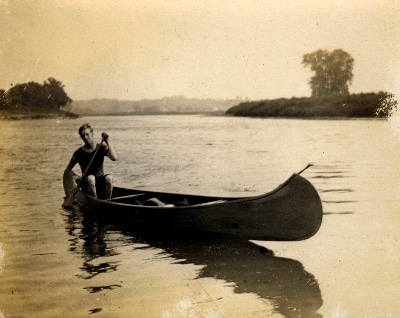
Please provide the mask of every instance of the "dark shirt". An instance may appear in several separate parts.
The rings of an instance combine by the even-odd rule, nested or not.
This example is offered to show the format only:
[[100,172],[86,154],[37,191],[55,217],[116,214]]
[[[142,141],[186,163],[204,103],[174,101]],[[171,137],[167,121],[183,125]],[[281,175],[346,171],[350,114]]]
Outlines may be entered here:
[[[92,163],[86,175],[93,175],[97,177],[104,175],[103,165],[104,161],[104,157],[108,154],[108,148],[106,145],[102,144],[96,155],[96,157]],[[75,151],[73,155],[73,159],[75,159],[79,164],[83,175],[89,163],[96,151],[96,150],[90,153],[87,152],[81,147]],[[96,149],[100,145],[96,144]]]

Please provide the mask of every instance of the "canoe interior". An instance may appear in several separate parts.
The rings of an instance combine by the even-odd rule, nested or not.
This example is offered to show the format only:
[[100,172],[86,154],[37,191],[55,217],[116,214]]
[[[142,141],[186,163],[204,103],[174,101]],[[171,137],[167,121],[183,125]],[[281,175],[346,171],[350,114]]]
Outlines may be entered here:
[[245,197],[228,197],[206,196],[183,194],[166,193],[162,192],[145,191],[121,188],[115,187],[113,191],[111,202],[118,203],[128,204],[133,205],[152,205],[151,201],[147,201],[154,198],[157,199],[166,205],[172,205],[177,207],[184,206],[189,206],[209,204],[214,204],[221,203],[234,200],[242,199]]

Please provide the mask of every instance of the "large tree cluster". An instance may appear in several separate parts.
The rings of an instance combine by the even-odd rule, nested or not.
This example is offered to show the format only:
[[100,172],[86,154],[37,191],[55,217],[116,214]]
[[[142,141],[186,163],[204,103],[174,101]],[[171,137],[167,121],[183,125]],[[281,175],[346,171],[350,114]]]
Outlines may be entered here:
[[33,110],[57,110],[73,101],[68,96],[64,90],[64,85],[59,81],[53,78],[49,78],[41,84],[34,82],[30,82],[22,84],[18,84],[10,88],[8,91],[0,90],[0,108],[4,110],[19,109],[19,108]]

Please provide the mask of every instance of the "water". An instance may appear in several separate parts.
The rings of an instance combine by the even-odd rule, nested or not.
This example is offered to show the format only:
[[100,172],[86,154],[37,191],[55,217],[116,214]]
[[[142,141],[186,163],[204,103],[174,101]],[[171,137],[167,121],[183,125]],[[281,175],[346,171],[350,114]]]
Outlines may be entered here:
[[[184,317],[400,317],[400,283],[399,184],[400,142],[385,120],[307,120],[261,119],[198,116],[131,116],[127,117],[88,117],[76,120],[1,121],[0,151],[0,254],[1,260],[0,287],[0,317]],[[120,159],[116,162],[106,161],[105,170],[113,174],[116,185],[164,191],[217,195],[255,195],[271,190],[309,163],[315,164],[302,174],[315,185],[321,197],[325,214],[321,230],[311,239],[299,242],[255,242],[274,252],[263,256],[254,244],[238,240],[227,241],[218,237],[189,237],[185,239],[109,224],[86,218],[77,210],[73,212],[62,209],[63,193],[61,177],[73,151],[82,144],[76,130],[86,120],[95,127],[95,135],[99,140],[101,131],[107,131]]]

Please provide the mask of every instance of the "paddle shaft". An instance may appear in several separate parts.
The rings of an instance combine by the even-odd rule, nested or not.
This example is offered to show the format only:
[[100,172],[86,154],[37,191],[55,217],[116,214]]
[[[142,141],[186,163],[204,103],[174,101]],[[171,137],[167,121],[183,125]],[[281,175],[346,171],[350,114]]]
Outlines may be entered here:
[[71,206],[74,200],[76,192],[79,190],[79,187],[81,183],[86,177],[89,170],[98,152],[101,147],[101,145],[104,140],[104,138],[102,138],[102,139],[94,154],[91,159],[82,176],[74,191],[72,191],[70,195],[69,194],[65,200],[64,199],[63,207],[67,207]]
[[101,145],[103,141],[103,139],[102,139],[93,156],[90,161],[81,178],[77,186],[78,189],[79,187],[79,186],[84,179],[86,177],[89,170],[98,152],[101,147]]

